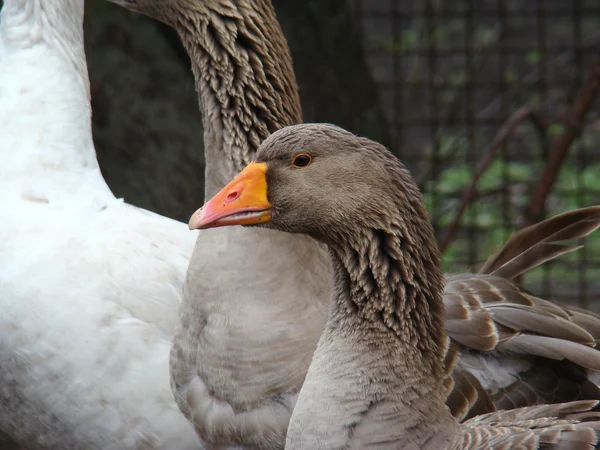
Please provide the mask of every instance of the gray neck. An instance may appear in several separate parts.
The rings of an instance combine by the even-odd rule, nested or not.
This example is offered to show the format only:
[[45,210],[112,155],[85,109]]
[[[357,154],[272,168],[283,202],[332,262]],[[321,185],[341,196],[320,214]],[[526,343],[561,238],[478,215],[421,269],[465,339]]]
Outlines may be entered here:
[[329,245],[334,271],[335,300],[331,320],[345,320],[351,315],[368,329],[379,328],[394,335],[399,345],[414,348],[429,377],[440,382],[443,378],[443,343],[444,339],[442,290],[443,286],[443,274],[440,267],[439,253],[435,244],[431,245],[428,240],[394,231],[394,224],[381,229],[364,229],[351,235],[347,234]]
[[[352,237],[346,236],[335,244],[330,244],[335,282],[330,317],[316,352],[295,410],[288,436],[289,448],[303,448],[327,440],[327,447],[359,445],[366,447],[371,443],[386,441],[394,442],[393,448],[409,448],[430,449],[447,448],[457,432],[457,425],[445,404],[441,344],[443,333],[441,289],[442,279],[437,249],[411,245],[410,237],[406,238],[379,230],[368,230]],[[326,411],[322,418],[317,411]]]
[[205,198],[210,198],[250,161],[261,142],[271,133],[285,126],[302,122],[298,91],[288,47],[269,0],[255,0],[230,4],[219,10],[202,10],[190,15],[181,15],[182,19],[175,25],[191,58],[205,129],[206,187]]

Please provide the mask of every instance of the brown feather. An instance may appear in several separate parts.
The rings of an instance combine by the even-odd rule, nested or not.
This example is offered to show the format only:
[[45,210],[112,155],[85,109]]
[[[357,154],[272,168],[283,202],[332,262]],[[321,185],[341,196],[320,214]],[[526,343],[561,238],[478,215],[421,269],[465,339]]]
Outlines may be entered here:
[[589,311],[573,307],[569,307],[569,318],[576,324],[583,328],[594,337],[595,340],[600,340],[600,316]]
[[[464,423],[465,434],[459,448],[466,450],[496,449],[517,449],[534,450],[542,448],[555,450],[560,449],[571,449],[580,450],[597,448],[600,425],[597,421],[600,417],[599,413],[588,413],[592,408],[596,406],[596,402],[583,401],[557,405],[544,405],[507,411],[500,411],[476,417]],[[580,417],[582,421],[578,421],[575,417]]]
[[577,343],[550,337],[533,335],[519,335],[502,343],[499,347],[500,350],[505,351],[534,355],[550,359],[559,360],[568,360],[583,367],[594,370],[600,370],[600,352],[595,349]]
[[[517,354],[533,363],[525,373],[513,372],[514,381],[499,391],[488,392],[496,408],[513,408],[553,402],[600,398],[600,389],[588,379],[587,369],[597,370],[600,366],[600,352],[593,348],[600,335],[600,315],[566,305],[558,305],[524,291],[511,280],[495,275],[480,273],[448,276],[443,298],[445,309],[445,327],[448,334],[460,347],[461,351],[493,352],[498,350],[506,354]],[[555,227],[544,228],[546,234],[533,230],[530,239],[522,242],[537,245],[544,239],[570,238],[587,234],[600,225],[600,208],[587,208],[583,213],[567,214],[566,218],[572,221],[565,230],[557,229],[557,225],[566,223],[564,214],[558,221],[548,220]],[[539,246],[532,252],[522,243],[515,263],[525,267],[534,259],[538,263],[549,255],[558,255],[557,251],[548,252],[548,245],[557,242],[545,242],[543,247]],[[461,408],[468,403],[469,397],[464,387],[455,379],[448,393],[448,398],[456,412],[471,418],[472,413]],[[570,374],[565,372],[565,367],[575,367],[579,372]],[[598,219],[594,222],[587,221],[591,214]],[[506,365],[507,377],[511,366]]]
[[563,241],[581,238],[586,236],[600,226],[600,206],[593,206],[561,214],[525,228],[513,234],[501,250],[495,255],[489,258],[479,272],[485,274],[493,274],[511,279],[524,272],[548,260],[579,248],[575,246],[555,245],[559,241]]
[[584,329],[576,324],[561,317],[558,317],[544,310],[518,305],[509,305],[499,304],[486,306],[494,321],[510,328],[524,332],[534,333],[580,343],[589,346],[594,345],[595,341],[593,337]]
[[541,242],[523,252],[519,255],[491,273],[499,277],[504,277],[508,279],[513,279],[534,267],[562,255],[579,249],[582,246],[574,246],[565,244]]

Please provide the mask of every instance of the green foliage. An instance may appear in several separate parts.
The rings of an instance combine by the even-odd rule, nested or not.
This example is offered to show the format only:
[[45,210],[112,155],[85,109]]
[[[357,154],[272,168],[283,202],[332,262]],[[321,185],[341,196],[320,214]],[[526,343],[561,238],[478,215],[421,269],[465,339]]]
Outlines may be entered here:
[[[476,261],[483,262],[503,245],[511,234],[520,227],[518,222],[530,196],[517,194],[508,196],[508,205],[503,204],[500,198],[493,198],[506,186],[529,194],[532,185],[537,179],[541,164],[529,164],[515,161],[505,162],[498,159],[493,161],[478,183],[478,197],[466,208],[460,223],[462,229],[475,228],[475,233],[461,232],[448,247],[443,256],[444,269],[448,272],[477,269],[467,265],[472,255]],[[569,160],[561,169],[555,188],[548,201],[548,216],[574,209],[600,203],[600,163],[594,163],[581,168]],[[443,198],[437,201],[435,223],[442,232],[454,219],[463,192],[471,185],[475,169],[473,165],[456,164],[443,171],[437,180],[428,182],[424,198],[431,212],[435,196]],[[552,283],[563,283],[568,287],[578,282],[579,273],[577,269],[581,256],[578,251],[560,257],[559,263],[550,263]],[[525,283],[529,286],[539,286],[543,283],[547,268],[538,268],[525,275]],[[600,254],[600,233],[596,233],[584,240],[588,257]],[[462,140],[447,137],[439,140],[442,152],[453,153]],[[600,280],[600,267],[591,266],[586,268],[588,280]],[[460,150],[457,155],[464,156]]]
[[384,49],[390,53],[402,55],[409,51],[413,50],[416,48],[419,41],[417,32],[414,28],[409,28],[402,31],[399,39],[390,39],[384,40],[381,44]]
[[542,58],[543,57],[541,52],[536,50],[532,50],[532,51],[526,53],[526,54],[525,58],[528,64],[534,65],[538,63]]

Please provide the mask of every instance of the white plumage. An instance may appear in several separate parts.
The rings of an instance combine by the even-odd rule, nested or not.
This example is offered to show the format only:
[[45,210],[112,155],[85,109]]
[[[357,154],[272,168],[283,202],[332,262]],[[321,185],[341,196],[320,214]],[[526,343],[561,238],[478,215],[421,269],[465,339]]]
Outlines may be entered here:
[[83,0],[5,0],[1,16],[0,41],[0,285],[0,429],[27,448],[201,449],[198,438],[175,404],[169,384],[169,353],[186,270],[196,237],[184,224],[127,204],[115,198],[101,176],[92,140],[89,83],[83,45]]

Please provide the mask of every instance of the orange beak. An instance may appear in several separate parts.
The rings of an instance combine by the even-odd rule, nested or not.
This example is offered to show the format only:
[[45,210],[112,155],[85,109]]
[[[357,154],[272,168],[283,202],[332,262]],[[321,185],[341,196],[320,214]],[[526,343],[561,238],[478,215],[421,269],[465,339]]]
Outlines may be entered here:
[[272,206],[267,198],[267,188],[266,175],[267,165],[263,163],[251,163],[217,194],[202,207],[195,212],[190,219],[189,224],[190,230],[197,229],[204,229],[223,226],[240,225],[251,225],[265,223],[270,221],[270,210]]

